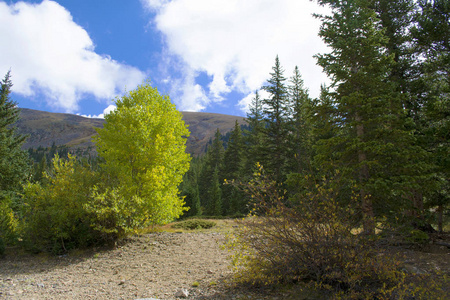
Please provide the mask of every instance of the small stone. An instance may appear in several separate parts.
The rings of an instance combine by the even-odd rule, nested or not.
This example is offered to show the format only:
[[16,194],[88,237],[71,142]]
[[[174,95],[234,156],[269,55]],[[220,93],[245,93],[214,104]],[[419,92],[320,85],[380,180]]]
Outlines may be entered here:
[[121,280],[118,285],[121,285],[125,284],[125,280]]
[[207,274],[213,274],[215,273],[211,270],[209,270],[208,269]]
[[184,289],[182,289],[178,290],[175,294],[175,297],[184,298],[185,298],[189,297],[189,293],[188,290]]

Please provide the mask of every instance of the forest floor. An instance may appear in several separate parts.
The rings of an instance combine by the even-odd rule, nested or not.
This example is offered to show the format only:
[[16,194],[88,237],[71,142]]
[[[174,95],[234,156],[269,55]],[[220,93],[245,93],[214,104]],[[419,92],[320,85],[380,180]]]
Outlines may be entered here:
[[[162,299],[178,299],[176,295],[182,288],[189,293],[188,299],[321,299],[312,292],[308,292],[297,286],[261,290],[241,287],[237,288],[229,284],[232,274],[229,268],[229,253],[223,247],[226,234],[232,230],[235,223],[230,220],[218,220],[216,226],[211,229],[190,231],[174,229],[167,225],[155,232],[133,236],[113,248],[102,248],[73,251],[61,256],[53,256],[46,254],[33,255],[24,253],[16,253],[16,249],[8,249],[7,256],[0,260],[0,299]],[[412,272],[429,272],[437,270],[450,276],[450,249],[444,246],[429,245],[420,249],[403,247],[393,249],[405,257],[406,269]],[[443,236],[448,241],[449,236]]]

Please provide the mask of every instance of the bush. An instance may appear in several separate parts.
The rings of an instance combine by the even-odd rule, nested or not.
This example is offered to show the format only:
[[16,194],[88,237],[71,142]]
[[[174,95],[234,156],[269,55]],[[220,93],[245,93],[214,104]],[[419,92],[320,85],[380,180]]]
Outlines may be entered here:
[[13,244],[17,241],[18,227],[18,221],[11,207],[11,201],[10,197],[4,197],[0,203],[0,238],[2,239],[3,245],[8,244]]
[[264,285],[302,281],[312,282],[315,287],[327,290],[337,298],[346,297],[356,299],[403,299],[394,295],[414,295],[425,294],[429,291],[425,287],[421,290],[408,283],[406,275],[400,269],[400,263],[393,257],[384,253],[377,245],[373,237],[368,237],[358,234],[357,194],[353,193],[348,205],[342,206],[336,201],[338,195],[331,180],[323,179],[320,183],[312,182],[308,187],[308,191],[295,199],[295,205],[284,199],[283,193],[277,185],[266,176],[261,168],[252,181],[243,187],[253,198],[253,208],[249,217],[241,221],[242,223],[228,239],[228,247],[233,253],[234,280],[238,283]]
[[5,253],[5,244],[1,236],[0,237],[0,257],[3,257]]
[[84,205],[90,201],[91,188],[96,179],[94,172],[78,163],[74,157],[69,155],[68,160],[63,160],[56,156],[53,160],[53,170],[44,174],[48,183],[28,183],[24,188],[23,222],[25,243],[28,248],[34,251],[49,251],[55,253],[60,253],[73,248],[84,247],[97,243],[100,239],[99,233],[92,228],[93,216],[86,211]]
[[176,228],[188,230],[201,229],[209,229],[215,226],[216,224],[215,222],[206,220],[194,219],[190,219],[192,220],[188,220],[177,223],[173,225],[172,224],[172,228]]

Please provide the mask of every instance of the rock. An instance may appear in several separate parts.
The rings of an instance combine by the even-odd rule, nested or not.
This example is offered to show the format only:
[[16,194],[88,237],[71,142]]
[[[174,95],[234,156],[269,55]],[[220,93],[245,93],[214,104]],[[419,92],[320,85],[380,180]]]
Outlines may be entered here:
[[186,298],[190,295],[189,294],[188,290],[184,289],[181,289],[177,291],[174,295],[176,297],[182,298]]
[[414,266],[410,265],[405,265],[403,269],[401,270],[403,271],[410,274],[426,274],[426,271],[420,269]]

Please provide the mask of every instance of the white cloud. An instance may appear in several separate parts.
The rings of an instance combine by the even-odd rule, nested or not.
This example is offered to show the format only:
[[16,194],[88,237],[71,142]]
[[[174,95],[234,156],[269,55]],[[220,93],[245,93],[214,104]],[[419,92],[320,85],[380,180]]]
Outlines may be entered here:
[[326,82],[326,77],[312,56],[317,53],[326,51],[326,47],[317,35],[321,23],[310,14],[324,11],[324,9],[307,0],[171,0],[140,0],[156,14],[154,24],[164,35],[168,53],[179,58],[185,65],[183,69],[191,76],[181,76],[180,80],[186,79],[184,83],[185,92],[189,90],[188,85],[195,86],[195,79],[192,74],[207,73],[211,78],[208,91],[203,91],[197,101],[193,100],[194,95],[185,94],[181,101],[184,106],[203,107],[209,103],[205,97],[214,102],[222,101],[224,96],[233,91],[249,94],[260,87],[269,76],[277,53],[286,72],[285,77],[291,77],[295,65],[298,65],[304,80],[312,95],[318,96],[321,83]]
[[102,114],[96,115],[89,115],[81,114],[81,116],[88,118],[99,118],[104,119],[105,115],[106,115],[113,111],[117,108],[115,105],[111,104],[106,108],[104,109]]
[[9,5],[4,2],[0,2],[0,34],[1,38],[0,49],[0,71],[4,73],[11,67],[14,85],[14,92],[27,96],[32,96],[42,92],[46,97],[49,105],[67,112],[75,112],[78,108],[78,103],[83,95],[92,95],[99,100],[109,100],[123,93],[125,88],[132,89],[144,80],[145,74],[136,68],[119,63],[108,56],[95,53],[95,46],[86,31],[74,22],[70,13],[56,2],[44,0],[41,4],[33,4],[21,2]]

